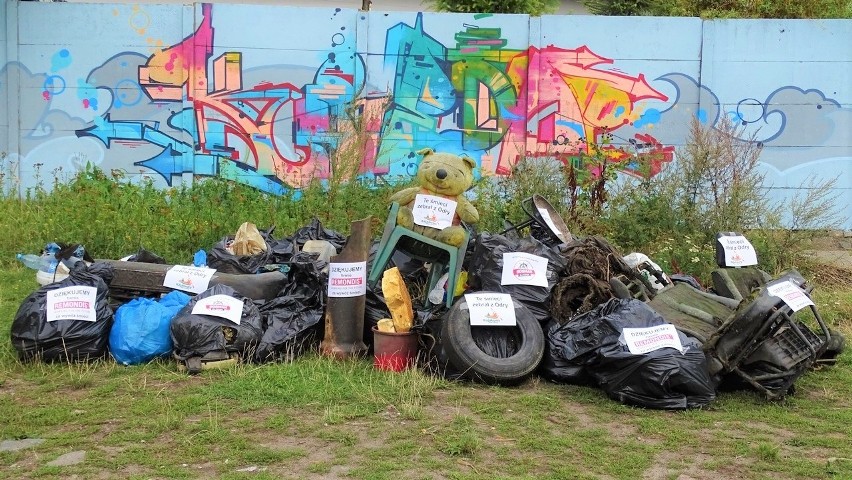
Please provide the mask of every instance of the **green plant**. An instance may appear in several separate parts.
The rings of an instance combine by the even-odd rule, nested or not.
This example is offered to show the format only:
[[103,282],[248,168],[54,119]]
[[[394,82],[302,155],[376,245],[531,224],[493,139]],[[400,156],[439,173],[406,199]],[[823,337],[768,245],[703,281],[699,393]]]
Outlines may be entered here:
[[595,234],[604,232],[601,217],[607,204],[612,198],[611,191],[620,170],[630,163],[643,165],[648,161],[610,144],[613,136],[604,130],[595,143],[580,141],[574,147],[575,153],[569,155],[555,152],[533,157],[522,157],[512,168],[511,174],[507,176],[482,178],[475,186],[474,191],[481,214],[480,227],[490,231],[499,231],[505,228],[504,221],[519,223],[527,219],[521,202],[535,194],[543,196],[565,220],[568,226],[574,233]]
[[628,16],[647,15],[650,9],[653,4],[653,0],[583,0],[582,4],[588,8],[590,12],[596,15],[623,16]]
[[655,177],[621,184],[613,193],[605,218],[608,237],[624,249],[645,252],[661,265],[706,279],[714,266],[713,257],[716,233],[734,231],[747,234],[757,250],[761,267],[773,273],[795,266],[802,266],[803,253],[811,239],[825,230],[839,228],[845,220],[837,207],[836,179],[808,178],[799,188],[803,195],[793,197],[787,202],[770,201],[764,188],[765,178],[758,167],[762,148],[753,136],[745,135],[741,128],[725,119],[715,126],[704,126],[694,118],[690,130],[690,136],[675,162]]
[[559,6],[559,0],[425,0],[425,2],[431,5],[436,11],[468,13],[507,13],[526,14],[537,16],[556,12]]
[[825,0],[818,2],[803,0],[584,0],[584,4],[592,13],[600,15],[643,15],[666,16],[684,16],[708,18],[783,18],[787,19],[806,18],[852,18],[852,3],[847,0]]

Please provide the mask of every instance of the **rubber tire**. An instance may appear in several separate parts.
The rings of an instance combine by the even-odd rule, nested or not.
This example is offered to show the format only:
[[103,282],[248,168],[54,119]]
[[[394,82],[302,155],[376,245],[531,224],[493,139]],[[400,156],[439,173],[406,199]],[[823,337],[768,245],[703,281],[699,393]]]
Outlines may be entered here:
[[[513,302],[521,342],[520,347],[514,355],[504,358],[493,357],[482,351],[472,338],[469,312],[465,298],[461,297],[453,306],[445,317],[442,329],[442,343],[452,365],[464,374],[465,378],[482,381],[489,384],[510,385],[520,383],[537,368],[544,355],[545,341],[544,334],[538,321],[524,305],[517,301]],[[475,327],[479,328],[511,328],[509,327]]]

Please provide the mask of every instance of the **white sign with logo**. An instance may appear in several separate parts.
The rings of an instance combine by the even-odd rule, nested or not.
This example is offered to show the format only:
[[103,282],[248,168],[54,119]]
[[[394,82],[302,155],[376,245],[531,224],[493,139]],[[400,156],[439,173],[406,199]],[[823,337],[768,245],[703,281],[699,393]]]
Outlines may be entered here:
[[97,288],[90,286],[73,286],[60,288],[46,292],[46,318],[47,322],[51,322],[59,320],[76,320],[92,322],[96,322],[96,304]]
[[211,268],[180,265],[176,265],[167,271],[164,279],[163,286],[170,288],[197,294],[201,293],[207,290],[210,281],[216,270]]
[[771,295],[782,299],[794,312],[814,304],[805,291],[790,281],[788,280],[767,286],[767,292]]
[[507,252],[503,254],[503,267],[501,279],[501,285],[529,285],[543,287],[548,287],[547,274],[548,261],[546,258],[523,252]]
[[464,295],[469,312],[471,326],[515,326],[517,323],[513,301],[509,294],[495,293],[473,293]]
[[623,337],[630,353],[637,355],[664,348],[673,348],[683,353],[684,349],[677,331],[673,324],[664,324],[659,326],[640,328],[623,328]]
[[243,302],[236,298],[226,295],[218,294],[198,300],[193,308],[191,313],[195,315],[209,315],[224,318],[238,325],[240,324],[243,308]]
[[328,293],[328,297],[354,297],[366,294],[366,286],[367,276],[366,261],[361,262],[345,263],[330,263],[329,268]]
[[756,252],[752,244],[744,236],[722,236],[717,239],[723,247],[725,254],[725,266],[745,266],[758,265]]
[[452,225],[455,215],[457,205],[456,201],[437,196],[425,194],[417,194],[412,209],[415,224],[428,227],[436,228],[442,230]]

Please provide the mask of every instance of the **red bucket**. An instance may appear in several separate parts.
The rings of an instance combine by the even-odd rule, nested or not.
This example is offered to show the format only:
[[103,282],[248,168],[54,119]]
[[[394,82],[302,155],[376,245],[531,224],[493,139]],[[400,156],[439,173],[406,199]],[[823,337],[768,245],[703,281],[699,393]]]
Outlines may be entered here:
[[374,366],[380,370],[399,372],[408,368],[414,364],[416,358],[418,347],[418,334],[414,332],[399,333],[391,332],[379,332],[376,327],[372,328],[374,339]]

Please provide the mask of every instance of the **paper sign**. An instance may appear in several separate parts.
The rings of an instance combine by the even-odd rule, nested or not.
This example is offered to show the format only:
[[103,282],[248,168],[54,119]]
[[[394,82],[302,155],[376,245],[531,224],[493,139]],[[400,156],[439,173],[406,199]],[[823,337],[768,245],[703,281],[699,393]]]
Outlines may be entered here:
[[642,328],[623,328],[623,334],[624,340],[629,349],[630,353],[637,355],[664,348],[673,348],[683,353],[684,349],[677,331],[673,324],[665,324],[657,326]]
[[218,294],[198,300],[192,310],[191,314],[209,315],[224,318],[238,325],[240,324],[243,308],[243,302],[236,298],[226,295]]
[[329,268],[328,293],[328,297],[354,297],[366,294],[366,282],[367,276],[366,261],[362,262],[346,263],[330,263]]
[[211,279],[216,270],[208,268],[180,265],[176,265],[167,271],[164,279],[163,286],[170,288],[197,294],[204,292],[208,287]]
[[517,323],[514,306],[513,302],[509,294],[496,293],[473,293],[464,295],[469,312],[471,326],[515,326]]
[[456,201],[436,196],[424,194],[417,194],[412,209],[415,224],[428,227],[436,228],[442,230],[452,225],[455,215],[457,203]]
[[814,304],[805,291],[790,281],[787,280],[776,283],[767,286],[767,292],[771,295],[780,298],[795,312]]
[[501,281],[501,285],[529,285],[543,287],[548,287],[547,272],[548,261],[546,258],[523,252],[507,252],[503,254],[503,267]]
[[89,286],[73,286],[56,289],[46,292],[46,318],[47,322],[51,322],[59,320],[76,320],[92,322],[96,322],[96,302],[97,288]]
[[717,239],[723,247],[725,254],[725,266],[748,266],[757,264],[757,257],[753,246],[744,236],[722,236]]

